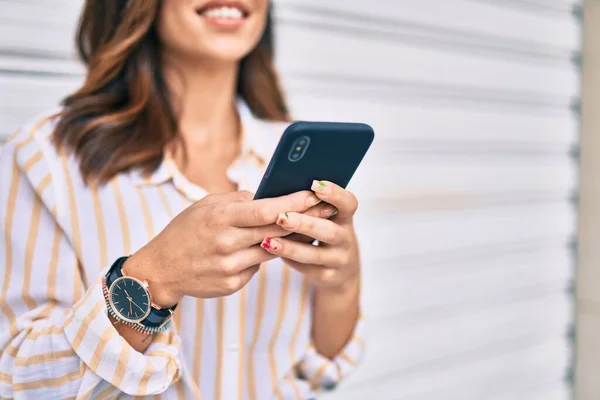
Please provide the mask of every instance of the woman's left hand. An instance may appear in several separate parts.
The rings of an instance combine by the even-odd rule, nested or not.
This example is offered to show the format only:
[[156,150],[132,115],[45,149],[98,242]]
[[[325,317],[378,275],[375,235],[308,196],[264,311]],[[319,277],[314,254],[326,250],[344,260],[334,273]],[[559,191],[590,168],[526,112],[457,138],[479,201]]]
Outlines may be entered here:
[[319,286],[336,287],[341,286],[348,282],[355,282],[360,277],[360,261],[358,245],[353,225],[353,218],[358,206],[358,202],[355,196],[350,192],[333,183],[325,181],[313,181],[312,189],[319,198],[337,210],[337,214],[329,219],[323,219],[304,214],[290,212],[280,215],[277,222],[283,229],[310,237],[320,241],[318,246],[284,238],[267,238],[262,242],[261,246],[270,253],[285,259],[287,264],[302,273]]

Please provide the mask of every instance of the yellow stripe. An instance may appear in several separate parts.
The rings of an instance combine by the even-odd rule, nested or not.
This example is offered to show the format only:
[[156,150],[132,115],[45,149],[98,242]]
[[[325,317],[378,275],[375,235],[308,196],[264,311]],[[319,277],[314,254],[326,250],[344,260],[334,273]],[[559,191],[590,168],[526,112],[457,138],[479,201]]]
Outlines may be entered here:
[[298,318],[295,325],[290,341],[289,349],[290,353],[290,358],[293,366],[298,362],[298,358],[296,356],[296,348],[299,334],[301,330],[303,324],[309,301],[309,294],[310,288],[308,280],[304,276],[302,283],[302,290],[300,298],[300,308],[298,312]]
[[111,339],[117,333],[114,327],[111,325],[105,329],[101,336],[100,341],[97,345],[93,355],[90,361],[89,366],[90,369],[95,372],[97,369],[102,357],[104,349]]
[[71,349],[61,351],[35,355],[27,357],[20,357],[15,360],[15,366],[28,366],[37,364],[42,363],[47,363],[56,361],[71,357],[77,354]]
[[141,379],[140,380],[138,388],[138,392],[142,395],[146,395],[147,387],[149,380],[154,373],[155,372],[155,368],[153,364],[148,360],[146,360],[146,364],[144,372]]
[[43,159],[44,154],[41,150],[37,152],[26,161],[23,166],[23,170],[26,172],[30,172],[30,171],[36,163]]
[[79,395],[74,399],[79,400],[87,400],[98,386],[95,385],[91,387],[87,392],[80,396]]
[[37,340],[39,337],[48,335],[57,334],[61,334],[65,333],[63,327],[55,326],[51,326],[49,327],[43,328],[42,330],[35,332],[30,333],[27,337],[26,336],[27,340]]
[[162,332],[156,333],[152,341],[153,345],[158,343],[167,345],[172,343],[171,333],[167,331],[168,332]]
[[169,203],[166,195],[162,186],[158,186],[157,188],[162,202],[166,210],[168,215],[172,218],[174,217],[174,214],[170,204]]
[[0,372],[0,381],[1,383],[12,384],[12,376],[4,373]]
[[72,308],[72,312],[70,316],[66,319],[64,325],[65,327],[70,325],[75,316],[78,311],[87,301],[93,292],[93,290],[89,290],[81,300]]
[[22,129],[20,128],[19,127],[16,131],[9,135],[6,141],[6,143],[10,143],[11,141],[15,140],[18,135],[22,132]]
[[103,310],[106,306],[100,302],[95,305],[90,313],[84,318],[78,331],[72,342],[72,346],[75,351],[77,351],[84,337],[87,332],[89,325],[93,319],[95,319],[102,309]]
[[21,295],[29,310],[32,310],[36,308],[36,303],[29,293],[30,289],[33,261],[40,222],[42,203],[38,197],[35,197],[33,207],[29,229],[25,247],[25,256],[23,274],[23,283],[21,293]]
[[[40,319],[47,318],[57,306],[57,302],[53,301],[48,301],[33,317],[22,320],[15,320],[9,327],[9,332],[20,332],[23,327],[19,327],[18,323],[21,322],[27,324],[32,321],[35,321]],[[26,336],[25,340],[29,339],[29,336]],[[12,337],[15,338],[14,334]]]
[[18,353],[19,349],[14,346],[15,345],[9,344],[4,351],[4,353],[3,354],[0,350],[0,355],[4,354],[9,356],[12,357],[16,357]]
[[120,223],[121,230],[123,237],[123,253],[128,256],[131,252],[130,238],[129,229],[125,207],[123,198],[119,187],[118,178],[112,181],[112,186],[114,191]]
[[148,238],[150,241],[154,236],[154,230],[151,213],[148,203],[141,187],[137,187],[136,191],[140,200],[142,210],[146,227]]
[[56,378],[51,378],[21,383],[17,383],[13,385],[13,392],[38,389],[46,387],[58,387],[66,384],[72,381],[79,379],[82,375],[82,371],[78,370],[66,375]]
[[350,364],[350,365],[355,366],[357,365],[357,361],[352,358],[343,352],[337,356],[339,357],[339,358],[345,361]]
[[245,356],[245,345],[246,341],[245,337],[246,323],[246,313],[247,291],[245,286],[239,293],[240,299],[239,322],[239,344],[238,367],[238,400],[244,400],[244,380],[245,376],[244,372]]
[[62,231],[59,225],[56,222],[55,226],[54,235],[50,259],[49,271],[47,281],[47,298],[52,300],[56,299],[56,280],[58,268],[59,254],[60,244],[62,237]]
[[272,388],[274,395],[280,399],[284,399],[278,384],[279,382],[275,353],[275,346],[285,317],[291,272],[289,267],[285,264],[283,267],[283,272],[279,302],[279,309],[275,328],[268,345],[269,359],[269,364],[273,386]]
[[183,379],[180,379],[176,384],[175,389],[176,387],[177,399],[180,400],[185,400],[185,384]]
[[115,391],[119,390],[113,386],[109,386],[97,394],[96,398],[101,399],[115,399],[117,398]]
[[47,174],[37,186],[35,190],[38,195],[41,196],[46,188],[48,187],[51,182],[51,174]]
[[93,187],[91,191],[92,199],[93,203],[96,222],[99,251],[100,260],[99,261],[101,268],[108,266],[108,255],[106,235],[105,227],[104,222],[104,218],[101,204],[97,187]]
[[222,390],[223,346],[224,324],[225,300],[222,296],[216,299],[216,311],[217,315],[216,326],[216,354],[215,369],[216,367],[215,376],[215,384],[214,388],[215,400],[218,400],[222,399]]
[[317,372],[314,376],[310,381],[313,389],[317,388],[321,386],[321,381],[323,377],[327,367],[329,363],[329,361],[325,361],[317,371]]
[[[32,142],[35,134],[48,119],[44,119],[36,124],[30,132],[30,135],[15,145],[14,159],[6,211],[5,227],[5,275],[3,283],[2,291],[0,295],[0,307],[2,311],[7,317],[11,328],[9,332],[13,338],[17,333],[14,321],[16,317],[8,305],[6,299],[12,276],[13,259],[12,254],[12,228],[14,213],[20,181],[19,173],[17,165],[17,156],[23,147]],[[19,131],[15,134],[15,139]]]
[[204,308],[205,307],[203,299],[196,299],[196,314],[195,335],[194,348],[193,375],[193,379],[197,384],[200,388],[201,374],[202,348],[203,340],[203,330]]
[[256,308],[254,329],[252,341],[250,344],[248,354],[248,396],[250,400],[256,400],[256,386],[254,366],[254,353],[260,335],[260,331],[265,308],[265,300],[267,288],[267,270],[264,265],[260,265],[259,274],[259,279],[257,287],[257,291],[258,295]]
[[351,341],[355,342],[364,350],[365,345],[364,340],[359,337],[355,335],[352,339]]
[[289,375],[287,375],[285,379],[288,381],[294,390],[296,397],[297,400],[303,400],[302,392],[301,391],[297,384],[296,379]]
[[130,345],[124,342],[115,372],[113,376],[113,385],[116,387],[120,387],[125,377],[128,368],[128,364],[131,354],[132,349]]
[[[81,236],[75,192],[68,165],[67,159],[63,155],[62,160],[62,164],[68,191],[68,195],[70,208],[71,234],[73,246],[77,260],[81,260],[82,254]],[[82,287],[82,279],[85,279],[85,275],[81,268],[80,262],[76,262],[75,269],[76,273],[74,279],[73,298],[75,302],[81,297]],[[80,279],[76,279],[78,274]]]
[[[7,203],[5,217],[4,231],[5,235],[5,273],[2,290],[0,297],[0,306],[12,327],[16,317],[8,305],[6,300],[9,286],[11,282],[12,278],[13,257],[12,252],[12,230],[13,220],[15,213],[16,203],[20,182],[19,171],[16,162],[16,157],[19,150],[34,138],[30,136],[25,139],[16,145],[15,152],[15,163],[13,163]],[[13,338],[18,332],[13,330],[9,333]]]

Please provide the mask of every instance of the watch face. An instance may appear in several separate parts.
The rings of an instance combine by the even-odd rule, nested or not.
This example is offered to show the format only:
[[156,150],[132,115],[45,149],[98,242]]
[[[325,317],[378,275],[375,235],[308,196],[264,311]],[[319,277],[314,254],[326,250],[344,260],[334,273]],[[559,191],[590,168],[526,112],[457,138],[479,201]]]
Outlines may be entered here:
[[151,309],[149,293],[143,283],[135,279],[128,277],[122,277],[115,280],[111,286],[109,292],[109,299],[111,306],[118,316],[126,321],[133,322],[139,322],[147,317]]

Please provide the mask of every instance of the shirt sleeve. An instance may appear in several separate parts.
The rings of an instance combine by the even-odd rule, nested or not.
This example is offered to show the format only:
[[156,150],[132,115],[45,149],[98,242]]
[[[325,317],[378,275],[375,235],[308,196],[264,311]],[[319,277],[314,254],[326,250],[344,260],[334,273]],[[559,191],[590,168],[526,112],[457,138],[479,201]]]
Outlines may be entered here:
[[65,232],[57,221],[57,210],[68,205],[60,205],[60,191],[54,183],[56,167],[54,159],[47,160],[48,146],[44,147],[30,131],[24,131],[14,135],[0,153],[0,398],[113,398],[115,393],[122,392],[133,395],[145,395],[161,393],[180,378],[179,337],[171,331],[156,335],[144,354],[135,351],[118,333],[109,320],[100,280],[108,267],[86,288],[78,258]]
[[332,390],[346,377],[355,370],[363,356],[365,348],[364,340],[365,322],[364,317],[361,315],[358,320],[351,338],[338,355],[334,358],[330,359],[318,353],[312,344],[298,366],[298,372],[300,377],[310,382],[312,390]]

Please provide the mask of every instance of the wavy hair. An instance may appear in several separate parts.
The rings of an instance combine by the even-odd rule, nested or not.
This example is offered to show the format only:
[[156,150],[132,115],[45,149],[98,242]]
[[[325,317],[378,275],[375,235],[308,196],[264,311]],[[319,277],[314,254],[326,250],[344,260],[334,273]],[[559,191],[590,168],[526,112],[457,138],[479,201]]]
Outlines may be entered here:
[[[181,140],[173,108],[169,101],[168,92],[161,70],[159,42],[155,28],[155,23],[161,6],[162,0],[86,0],[79,24],[77,39],[78,53],[87,67],[87,76],[81,88],[63,100],[63,108],[52,138],[57,148],[75,154],[85,183],[105,183],[118,174],[133,169],[140,169],[146,174],[156,170],[162,161],[165,147],[174,141]],[[257,46],[241,61],[238,75],[237,94],[246,101],[255,116],[262,119],[285,121],[289,119],[287,108],[273,63],[273,46],[272,13],[269,9],[266,28]]]

